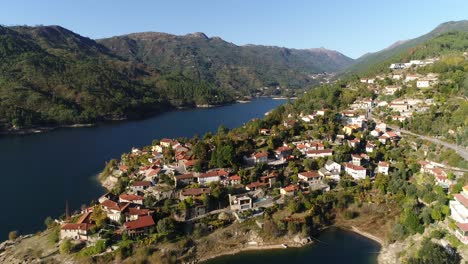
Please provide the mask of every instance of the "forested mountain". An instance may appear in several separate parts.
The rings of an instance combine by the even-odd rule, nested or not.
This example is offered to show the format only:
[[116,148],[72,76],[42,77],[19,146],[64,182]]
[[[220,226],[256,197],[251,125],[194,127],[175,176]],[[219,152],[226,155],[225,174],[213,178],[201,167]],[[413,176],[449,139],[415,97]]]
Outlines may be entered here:
[[[299,50],[251,45],[240,47],[217,38],[208,38],[202,32],[179,37],[161,33],[142,33],[96,41],[79,35],[59,26],[44,26],[30,27],[24,26],[0,27],[0,129],[21,128],[43,125],[59,125],[81,123],[92,123],[103,120],[141,117],[170,107],[230,103],[236,98],[254,94],[259,87],[304,88],[314,82],[310,74],[338,70],[348,65],[352,60],[339,53],[322,49]],[[279,92],[283,90],[270,89]]]
[[353,60],[338,52],[324,49],[312,49],[300,50],[269,46],[250,45],[240,46],[225,41],[218,37],[209,38],[204,33],[197,33],[181,36],[152,32],[138,33],[97,40],[102,44],[120,56],[133,61],[142,62],[164,73],[179,74],[193,80],[202,81],[214,84],[215,86],[235,90],[250,90],[265,86],[279,86],[289,88],[301,88],[314,83],[310,75],[316,73],[339,71],[351,64]]
[[368,53],[357,59],[355,61],[351,66],[344,70],[348,73],[357,73],[368,72],[375,65],[387,60],[392,57],[417,46],[427,41],[447,32],[454,31],[461,31],[468,32],[468,20],[463,20],[461,21],[454,21],[443,23],[438,26],[433,30],[426,34],[416,38],[405,41],[399,41],[395,43],[389,47],[380,51],[373,53]]

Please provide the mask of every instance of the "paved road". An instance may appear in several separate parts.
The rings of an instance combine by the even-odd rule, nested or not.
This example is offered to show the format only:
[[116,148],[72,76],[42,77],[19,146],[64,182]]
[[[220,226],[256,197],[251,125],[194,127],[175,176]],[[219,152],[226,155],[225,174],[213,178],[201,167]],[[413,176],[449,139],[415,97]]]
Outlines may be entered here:
[[412,135],[425,140],[441,145],[454,150],[455,151],[463,158],[467,161],[468,161],[468,151],[465,147],[459,146],[455,144],[449,143],[432,137],[420,135],[406,130],[395,128],[397,127],[391,127],[392,129],[396,131],[400,131],[402,133]]

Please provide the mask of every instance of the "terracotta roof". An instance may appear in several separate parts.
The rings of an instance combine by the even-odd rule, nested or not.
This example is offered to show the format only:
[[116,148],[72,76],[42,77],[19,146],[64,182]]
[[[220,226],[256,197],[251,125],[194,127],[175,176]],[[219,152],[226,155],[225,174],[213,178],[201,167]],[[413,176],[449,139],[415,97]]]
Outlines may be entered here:
[[164,138],[160,140],[160,142],[171,143],[172,143],[172,140],[167,138]]
[[153,212],[148,209],[133,208],[129,208],[127,212],[128,215],[139,215],[137,216],[144,215],[148,215]]
[[267,157],[268,155],[268,154],[264,152],[260,152],[258,153],[257,153],[253,155],[256,159],[264,157]]
[[468,231],[468,223],[459,223],[457,222],[456,224],[459,229],[464,232]]
[[184,165],[188,167],[193,166],[199,161],[197,160],[186,160],[185,162],[184,160]]
[[184,196],[199,196],[203,194],[210,194],[210,188],[187,188],[182,190],[181,193]]
[[306,172],[302,172],[298,174],[301,176],[303,176],[309,178],[315,178],[320,177],[320,174],[316,171],[310,171]]
[[90,226],[89,224],[85,223],[77,224],[79,223],[67,223],[61,226],[62,231],[63,230],[88,230]]
[[241,177],[240,176],[236,174],[237,175],[230,176],[229,179],[232,180],[241,180]]
[[131,201],[140,200],[144,200],[144,197],[142,196],[131,194],[123,194],[119,195],[119,198],[123,200]]
[[78,219],[77,224],[79,224],[86,223],[91,224],[91,219],[90,217],[92,213],[92,211],[90,210],[85,213]]
[[132,183],[132,186],[150,186],[152,185],[150,181],[136,181]]
[[220,169],[222,170],[215,170],[204,173],[199,175],[198,178],[214,177],[219,176],[227,176],[229,173],[224,170]]
[[131,203],[118,203],[111,200],[106,200],[101,203],[102,206],[112,210],[118,211],[122,211],[126,209],[130,204]]
[[266,183],[262,183],[262,182],[257,181],[246,185],[247,188],[255,188],[262,187],[266,185]]
[[276,152],[284,152],[289,151],[292,149],[288,146],[283,146],[278,148],[277,147]]
[[152,217],[153,216],[141,216],[143,217],[139,217],[137,220],[131,221],[124,223],[124,227],[125,226],[127,230],[133,230],[148,227],[155,225],[155,223]]
[[292,192],[297,190],[300,188],[296,185],[291,185],[293,184],[289,185],[285,187],[281,188],[285,191],[288,192]]
[[382,161],[378,163],[378,166],[381,167],[389,167],[389,163],[385,162],[382,162]]
[[454,194],[455,199],[461,203],[461,204],[467,208],[468,208],[468,197],[467,199],[464,195],[460,194]]
[[190,173],[186,174],[178,175],[174,176],[176,179],[177,180],[189,179],[194,178],[194,177],[193,173]]
[[351,164],[353,163],[346,163],[345,166],[346,167],[353,170],[367,170],[363,167],[358,165]]

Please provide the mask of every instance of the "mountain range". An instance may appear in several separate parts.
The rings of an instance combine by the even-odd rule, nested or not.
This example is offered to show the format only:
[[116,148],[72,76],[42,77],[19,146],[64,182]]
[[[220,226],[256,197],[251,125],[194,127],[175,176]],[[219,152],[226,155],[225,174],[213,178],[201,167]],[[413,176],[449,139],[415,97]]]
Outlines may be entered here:
[[336,51],[324,49],[291,49],[282,47],[255,45],[236,45],[217,37],[209,37],[202,33],[194,33],[181,36],[154,32],[137,33],[96,40],[84,37],[60,26],[29,26],[0,27],[0,129],[14,129],[31,127],[83,123],[92,123],[102,120],[138,118],[175,107],[193,107],[197,105],[215,105],[231,102],[244,96],[261,95],[294,94],[295,90],[318,85],[316,75],[324,73],[345,73],[362,74],[372,69],[375,65],[414,47],[430,39],[450,31],[468,31],[468,20],[441,24],[431,32],[415,39],[399,42],[379,52],[367,54],[354,60]]

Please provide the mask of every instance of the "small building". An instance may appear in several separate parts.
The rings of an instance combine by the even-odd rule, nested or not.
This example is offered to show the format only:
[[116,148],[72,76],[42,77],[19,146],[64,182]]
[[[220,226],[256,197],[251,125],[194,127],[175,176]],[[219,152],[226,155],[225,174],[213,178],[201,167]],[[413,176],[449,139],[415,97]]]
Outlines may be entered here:
[[280,194],[284,196],[291,196],[295,195],[298,190],[299,190],[299,187],[300,186],[291,184],[285,187],[280,188]]
[[176,187],[189,185],[195,182],[195,177],[193,173],[187,173],[189,174],[176,175],[174,176],[175,182]]
[[366,146],[366,152],[368,153],[372,153],[374,151],[375,145],[371,143],[367,143]]
[[132,221],[126,222],[123,224],[123,228],[121,232],[126,232],[130,236],[136,236],[142,234],[147,233],[150,227],[154,226],[155,224],[153,217],[148,215],[149,216],[144,216],[140,217],[137,219]]
[[311,183],[316,184],[322,183],[323,177],[323,176],[316,171],[309,171],[307,172],[302,172],[298,174],[298,178],[303,181]]
[[325,169],[332,173],[333,174],[339,174],[341,171],[341,165],[333,161],[329,160],[325,163]]
[[219,182],[221,179],[221,177],[226,177],[230,174],[229,173],[222,169],[216,169],[218,170],[213,170],[205,173],[199,174],[200,175],[196,176],[199,184],[204,185],[206,185],[213,182]]
[[324,149],[320,150],[310,150],[306,152],[306,157],[311,158],[319,158],[328,157],[333,155],[333,150],[331,149]]
[[144,197],[139,195],[131,194],[122,194],[120,195],[119,196],[119,202],[122,203],[129,203],[143,205]]
[[345,167],[345,172],[357,180],[366,178],[366,170],[364,167],[350,163],[346,163],[344,167]]
[[143,191],[152,186],[152,182],[148,181],[134,181],[130,187],[130,189],[134,192]]
[[292,149],[288,146],[281,146],[275,150],[275,155],[278,160],[280,160],[287,159],[292,153]]
[[462,192],[454,195],[454,200],[449,201],[449,205],[451,213],[450,217],[456,222],[457,229],[455,232],[456,237],[464,244],[468,244],[468,185],[462,188]]
[[242,211],[252,209],[253,205],[252,200],[252,198],[245,194],[243,194],[233,195],[229,194],[229,198],[230,208],[232,211]]
[[258,152],[260,153],[255,153],[252,157],[255,164],[262,163],[267,163],[268,161],[268,153],[264,152]]
[[190,197],[193,198],[199,198],[203,195],[209,195],[211,192],[210,188],[187,188],[180,191],[179,199],[182,200],[184,200]]
[[378,163],[377,172],[377,173],[381,173],[385,175],[388,175],[389,173],[389,163],[385,162],[382,162],[382,161]]
[[355,154],[350,155],[352,156],[352,164],[357,165],[361,165],[362,156]]
[[259,133],[262,135],[268,136],[269,134],[270,136],[270,129],[262,128],[264,129],[260,129]]

